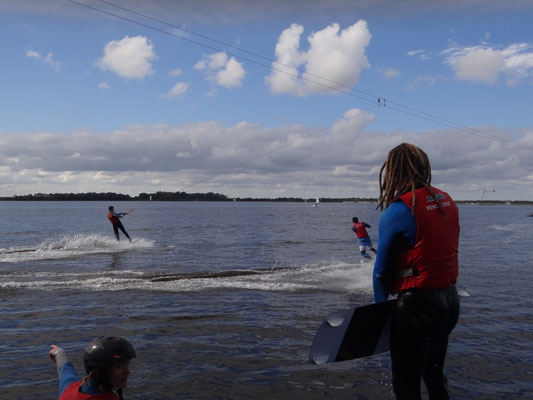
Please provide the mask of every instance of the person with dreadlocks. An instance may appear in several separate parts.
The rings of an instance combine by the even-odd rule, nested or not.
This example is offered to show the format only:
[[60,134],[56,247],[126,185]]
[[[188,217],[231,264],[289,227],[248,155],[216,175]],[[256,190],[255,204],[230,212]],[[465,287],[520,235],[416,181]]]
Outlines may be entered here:
[[59,400],[123,400],[123,390],[126,386],[128,377],[130,373],[130,360],[136,357],[136,353],[132,345],[124,338],[112,336],[100,336],[89,343],[84,352],[84,365],[87,375],[80,381],[67,355],[65,350],[53,344],[49,353],[50,358],[56,363],[59,376]]
[[421,379],[425,382],[430,399],[449,399],[446,380],[443,369],[448,345],[448,337],[458,321],[460,305],[455,285],[458,275],[459,216],[457,207],[449,194],[431,186],[431,167],[427,154],[415,145],[402,143],[390,151],[379,173],[380,197],[378,206],[383,212],[379,225],[379,246],[373,272],[374,295],[376,303],[386,301],[390,295],[399,294],[392,315],[390,346],[393,388],[397,399],[421,399]]

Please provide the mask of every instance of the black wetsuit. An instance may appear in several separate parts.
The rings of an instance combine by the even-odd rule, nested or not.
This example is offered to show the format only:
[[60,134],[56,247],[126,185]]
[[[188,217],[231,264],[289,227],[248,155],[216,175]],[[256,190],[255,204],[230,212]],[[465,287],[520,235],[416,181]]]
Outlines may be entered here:
[[113,229],[117,240],[118,242],[120,240],[119,235],[119,229],[123,232],[126,237],[131,241],[131,239],[127,232],[126,231],[121,221],[116,222],[118,223],[113,224]]
[[420,385],[422,378],[426,385],[430,400],[445,400],[449,399],[446,380],[443,370],[448,344],[448,337],[458,321],[460,306],[459,298],[455,286],[443,289],[409,289],[399,294],[397,304],[393,314],[391,329],[391,356],[393,375],[393,386],[397,399],[421,399]]

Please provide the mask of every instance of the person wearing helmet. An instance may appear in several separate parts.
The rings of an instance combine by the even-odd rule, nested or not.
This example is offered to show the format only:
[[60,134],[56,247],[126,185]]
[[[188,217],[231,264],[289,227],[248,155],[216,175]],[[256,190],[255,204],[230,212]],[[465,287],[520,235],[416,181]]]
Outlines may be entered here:
[[52,360],[56,363],[59,376],[59,400],[123,400],[122,390],[126,387],[128,377],[130,373],[130,360],[136,357],[136,353],[132,345],[124,338],[113,336],[100,336],[91,341],[85,349],[84,356],[84,366],[87,374],[83,379],[79,379],[72,364],[69,360],[65,350],[58,346],[52,344],[49,354]]

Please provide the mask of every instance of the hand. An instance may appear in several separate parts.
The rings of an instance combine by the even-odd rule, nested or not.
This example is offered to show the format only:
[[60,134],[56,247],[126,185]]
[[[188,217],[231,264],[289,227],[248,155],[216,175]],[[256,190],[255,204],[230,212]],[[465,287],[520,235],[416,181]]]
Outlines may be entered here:
[[55,357],[57,352],[64,350],[60,347],[56,345],[51,345],[51,350],[49,351],[49,355],[51,359],[55,362],[56,362],[56,358]]

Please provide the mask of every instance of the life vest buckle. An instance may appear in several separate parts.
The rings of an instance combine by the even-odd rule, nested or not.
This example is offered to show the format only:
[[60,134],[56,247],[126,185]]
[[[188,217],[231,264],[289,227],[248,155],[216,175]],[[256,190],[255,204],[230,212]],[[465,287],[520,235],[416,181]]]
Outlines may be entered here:
[[419,274],[419,272],[416,266],[414,266],[412,267],[407,269],[401,270],[398,274],[398,278],[405,278],[413,276],[418,276]]

